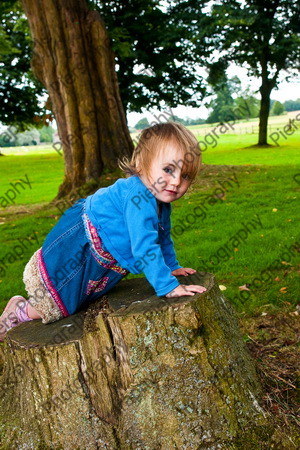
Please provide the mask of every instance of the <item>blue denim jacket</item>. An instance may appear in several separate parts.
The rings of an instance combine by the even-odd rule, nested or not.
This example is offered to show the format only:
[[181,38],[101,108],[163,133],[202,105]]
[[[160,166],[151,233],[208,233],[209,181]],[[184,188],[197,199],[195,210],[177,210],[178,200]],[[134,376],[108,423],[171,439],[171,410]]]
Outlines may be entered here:
[[74,206],[68,209],[48,235],[38,254],[39,268],[41,277],[47,289],[65,317],[78,311],[82,305],[101,296],[114,287],[127,273],[106,250],[92,225],[85,214],[85,200],[79,200]]

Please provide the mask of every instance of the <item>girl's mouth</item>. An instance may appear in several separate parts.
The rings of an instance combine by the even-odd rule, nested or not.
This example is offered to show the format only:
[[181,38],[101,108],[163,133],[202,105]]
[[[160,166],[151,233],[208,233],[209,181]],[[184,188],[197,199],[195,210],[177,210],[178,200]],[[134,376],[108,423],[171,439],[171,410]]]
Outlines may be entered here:
[[168,190],[165,189],[166,192],[176,195],[178,193],[176,191]]

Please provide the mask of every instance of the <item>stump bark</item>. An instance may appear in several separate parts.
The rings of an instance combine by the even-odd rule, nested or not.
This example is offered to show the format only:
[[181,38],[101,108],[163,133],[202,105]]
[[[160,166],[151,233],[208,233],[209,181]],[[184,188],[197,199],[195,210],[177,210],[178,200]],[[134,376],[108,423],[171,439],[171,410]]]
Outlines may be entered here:
[[178,277],[183,284],[203,284],[208,291],[189,297],[173,298],[155,297],[152,288],[145,279],[124,280],[97,303],[90,306],[88,310],[51,324],[43,325],[40,320],[22,324],[10,330],[1,348],[2,363],[0,413],[1,448],[6,449],[185,449],[267,449],[271,431],[266,415],[259,405],[261,393],[254,366],[245,346],[234,311],[219,289],[212,274],[199,273],[187,277]]

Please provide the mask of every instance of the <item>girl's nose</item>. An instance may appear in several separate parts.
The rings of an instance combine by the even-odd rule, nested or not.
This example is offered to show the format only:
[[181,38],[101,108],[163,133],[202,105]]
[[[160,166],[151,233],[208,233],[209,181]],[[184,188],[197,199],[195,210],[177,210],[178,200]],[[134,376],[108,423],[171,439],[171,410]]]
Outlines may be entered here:
[[173,172],[172,184],[174,184],[176,186],[180,184],[181,180],[181,175],[179,171],[174,171],[176,172]]
[[180,176],[176,176],[173,180],[172,178],[171,185],[176,187],[180,185],[181,180]]

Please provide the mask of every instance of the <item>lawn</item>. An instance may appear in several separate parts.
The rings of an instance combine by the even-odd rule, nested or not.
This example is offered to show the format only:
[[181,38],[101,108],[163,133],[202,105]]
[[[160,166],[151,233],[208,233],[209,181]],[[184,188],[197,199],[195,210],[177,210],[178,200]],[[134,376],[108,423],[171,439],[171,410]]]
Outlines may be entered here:
[[[266,308],[276,309],[284,305],[295,306],[298,300],[299,280],[296,275],[299,249],[299,211],[300,153],[300,132],[294,134],[279,147],[262,148],[252,147],[256,140],[256,135],[221,135],[215,148],[209,147],[203,154],[204,168],[187,194],[173,205],[172,221],[173,227],[172,235],[175,243],[178,259],[182,265],[214,273],[220,285],[226,287],[224,293],[232,302],[240,313],[249,313]],[[63,175],[63,158],[49,146],[41,148],[3,150],[4,156],[0,158],[0,200],[2,204],[0,211],[1,240],[0,267],[1,310],[12,294],[25,294],[22,281],[22,272],[25,264],[32,254],[42,243],[46,235],[60,217],[61,212],[49,203],[55,196]],[[7,197],[7,193],[18,181],[16,197],[12,200]],[[25,184],[25,179],[31,183]],[[9,206],[4,206],[9,200]]]

